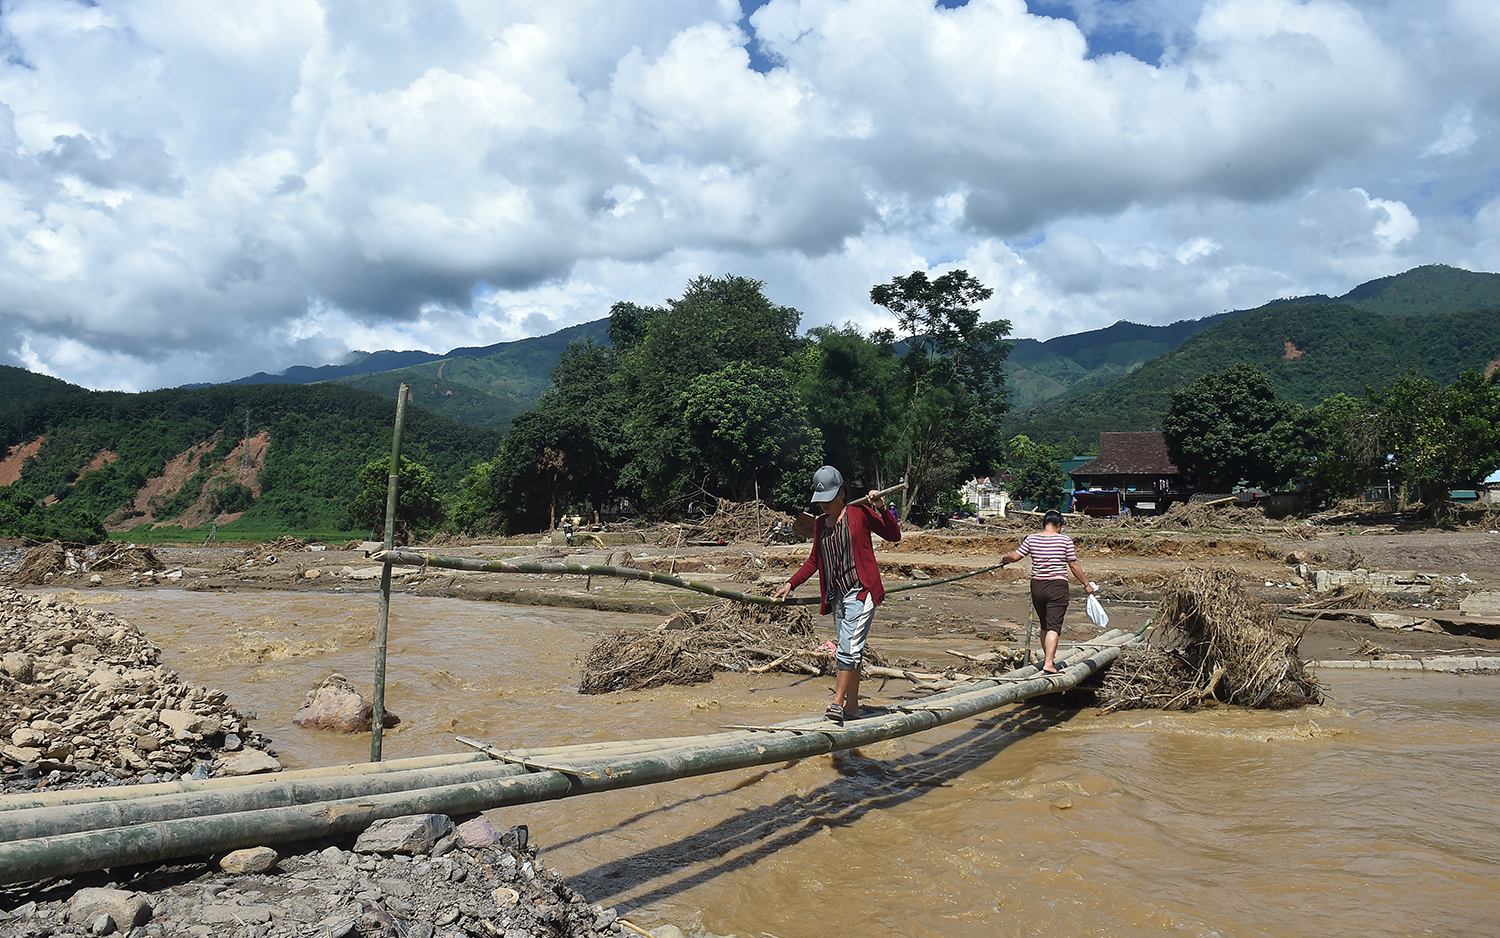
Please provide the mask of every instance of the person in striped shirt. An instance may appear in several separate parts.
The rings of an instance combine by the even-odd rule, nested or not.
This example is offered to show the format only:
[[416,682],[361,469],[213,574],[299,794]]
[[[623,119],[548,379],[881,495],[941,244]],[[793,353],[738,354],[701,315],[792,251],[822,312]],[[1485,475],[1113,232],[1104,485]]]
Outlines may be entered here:
[[1070,571],[1084,585],[1088,593],[1094,593],[1097,587],[1087,577],[1079,564],[1074,543],[1071,538],[1061,533],[1064,517],[1056,509],[1045,512],[1042,531],[1027,536],[1018,548],[1001,557],[1001,566],[1017,562],[1027,555],[1033,559],[1030,583],[1031,598],[1042,632],[1042,643],[1045,656],[1041,671],[1048,674],[1058,674],[1054,659],[1059,642],[1063,619],[1069,604],[1068,576]]

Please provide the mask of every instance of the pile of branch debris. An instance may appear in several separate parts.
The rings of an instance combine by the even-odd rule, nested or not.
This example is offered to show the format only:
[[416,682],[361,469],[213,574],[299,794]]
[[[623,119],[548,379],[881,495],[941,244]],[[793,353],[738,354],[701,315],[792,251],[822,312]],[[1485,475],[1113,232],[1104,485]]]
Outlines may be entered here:
[[1298,649],[1301,636],[1276,626],[1277,609],[1246,595],[1237,573],[1225,568],[1189,568],[1168,580],[1154,622],[1153,644],[1128,647],[1104,674],[1097,698],[1104,710],[1148,708],[1191,711],[1212,701],[1266,709],[1288,709],[1322,702],[1321,692],[1302,662]]
[[778,511],[762,501],[735,502],[718,497],[715,513],[696,522],[666,525],[657,546],[676,547],[697,544],[713,544],[739,542],[763,542],[777,527],[790,532],[793,519],[791,515]]
[[92,574],[110,571],[135,572],[160,571],[166,568],[150,547],[140,547],[134,544],[68,545],[55,541],[32,548],[28,551],[20,569],[8,579],[11,584],[23,586],[38,586],[50,583],[59,576]]

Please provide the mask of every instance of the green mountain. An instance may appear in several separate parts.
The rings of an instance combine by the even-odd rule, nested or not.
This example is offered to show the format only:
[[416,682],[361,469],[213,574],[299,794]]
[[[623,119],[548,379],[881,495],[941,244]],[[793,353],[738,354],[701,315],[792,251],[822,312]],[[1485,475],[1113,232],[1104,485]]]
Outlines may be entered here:
[[[1366,386],[1381,387],[1410,370],[1446,384],[1468,369],[1483,370],[1500,362],[1500,304],[1493,308],[1419,315],[1370,312],[1344,303],[1278,303],[1230,317],[1188,339],[1176,349],[1150,361],[1113,384],[1015,414],[1004,430],[1007,435],[1022,433],[1034,439],[1063,442],[1073,436],[1086,446],[1095,444],[1099,431],[1157,429],[1173,389],[1184,387],[1202,375],[1241,362],[1251,362],[1271,376],[1279,397],[1310,406],[1338,392],[1361,396]],[[1421,302],[1413,296],[1401,297],[1384,288],[1376,298],[1412,310]]]
[[[1164,326],[1147,326],[1121,321],[1107,328],[1047,340],[1017,339],[1006,367],[1013,409],[1023,413],[1048,402],[1107,387],[1150,360],[1174,349],[1190,337],[1247,311],[1238,310]],[[1443,265],[1429,265],[1364,283],[1340,297],[1315,295],[1275,300],[1266,306],[1297,306],[1343,304],[1371,312],[1398,315],[1425,315],[1483,308],[1500,308],[1500,274],[1468,271]]]
[[1006,365],[1007,380],[1013,409],[1027,410],[1046,401],[1110,384],[1152,359],[1173,349],[1192,336],[1237,313],[1232,312],[1160,326],[1152,326],[1120,321],[1106,328],[1040,341],[1033,339],[1016,339]]
[[[357,491],[359,472],[370,460],[390,453],[395,406],[391,399],[334,383],[229,385],[139,393],[99,392],[16,376],[12,368],[0,372],[4,386],[30,385],[39,394],[16,402],[0,426],[0,459],[11,455],[16,447],[40,443],[35,455],[20,464],[20,476],[9,489],[67,512],[76,511],[122,530],[147,521],[195,527],[225,513],[238,516],[222,532],[338,531],[340,513]],[[446,500],[455,497],[471,466],[496,454],[502,434],[459,423],[416,406],[407,408],[403,455],[427,466]],[[19,452],[6,462],[15,470]]]
[[1277,301],[1266,305],[1303,305],[1341,303],[1372,312],[1399,315],[1423,315],[1475,309],[1500,307],[1500,274],[1469,271],[1444,265],[1426,265],[1395,275],[1366,282],[1338,298],[1316,295]]
[[592,341],[598,344],[609,344],[607,317],[560,330],[549,335],[479,347],[461,347],[442,355],[420,351],[355,352],[350,361],[340,365],[294,366],[275,376],[263,372],[226,382],[234,385],[336,382],[394,398],[400,383],[411,385],[414,403],[449,418],[481,428],[505,430],[514,416],[529,409],[550,383],[550,373],[561,353],[574,341]]

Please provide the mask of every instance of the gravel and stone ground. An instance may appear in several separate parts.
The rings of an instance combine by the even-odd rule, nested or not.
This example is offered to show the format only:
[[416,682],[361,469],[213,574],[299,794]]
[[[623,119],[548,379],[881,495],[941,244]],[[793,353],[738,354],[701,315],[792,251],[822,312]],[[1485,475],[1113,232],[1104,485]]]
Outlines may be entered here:
[[352,843],[303,844],[278,851],[268,846],[241,850],[207,861],[166,864],[8,890],[0,895],[0,938],[119,934],[137,938],[367,938],[372,935],[411,938],[466,938],[470,936],[608,938],[626,932],[613,910],[589,903],[542,863],[523,826],[500,834],[481,817],[456,826],[444,815],[428,815],[377,823]]

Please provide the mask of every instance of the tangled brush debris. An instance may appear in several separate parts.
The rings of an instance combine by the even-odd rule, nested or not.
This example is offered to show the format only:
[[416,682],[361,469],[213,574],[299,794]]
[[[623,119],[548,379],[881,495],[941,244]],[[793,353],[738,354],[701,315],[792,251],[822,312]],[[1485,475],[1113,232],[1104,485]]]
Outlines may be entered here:
[[1194,709],[1211,700],[1262,709],[1288,709],[1321,702],[1322,694],[1300,658],[1298,646],[1301,636],[1277,627],[1275,610],[1245,594],[1237,574],[1225,568],[1189,568],[1169,580],[1155,618],[1157,645],[1129,647],[1106,673],[1098,696],[1104,709]]
[[678,525],[666,525],[657,546],[678,546],[699,541],[752,542],[764,541],[770,532],[778,523],[790,530],[793,516],[778,511],[761,501],[733,502],[719,497],[714,514],[697,522]]
[[33,548],[28,551],[20,569],[11,577],[10,582],[16,585],[43,585],[64,574],[84,574],[109,571],[161,571],[165,566],[149,547],[107,543],[91,547],[70,546],[54,541]]
[[[580,693],[593,694],[642,689],[670,684],[683,685],[710,681],[717,670],[762,672],[772,670],[818,675],[832,672],[831,656],[814,631],[812,610],[799,606],[758,606],[725,600],[701,610],[678,613],[657,628],[624,630],[601,639],[580,657]],[[867,646],[864,659],[873,666],[885,664],[879,655]]]

